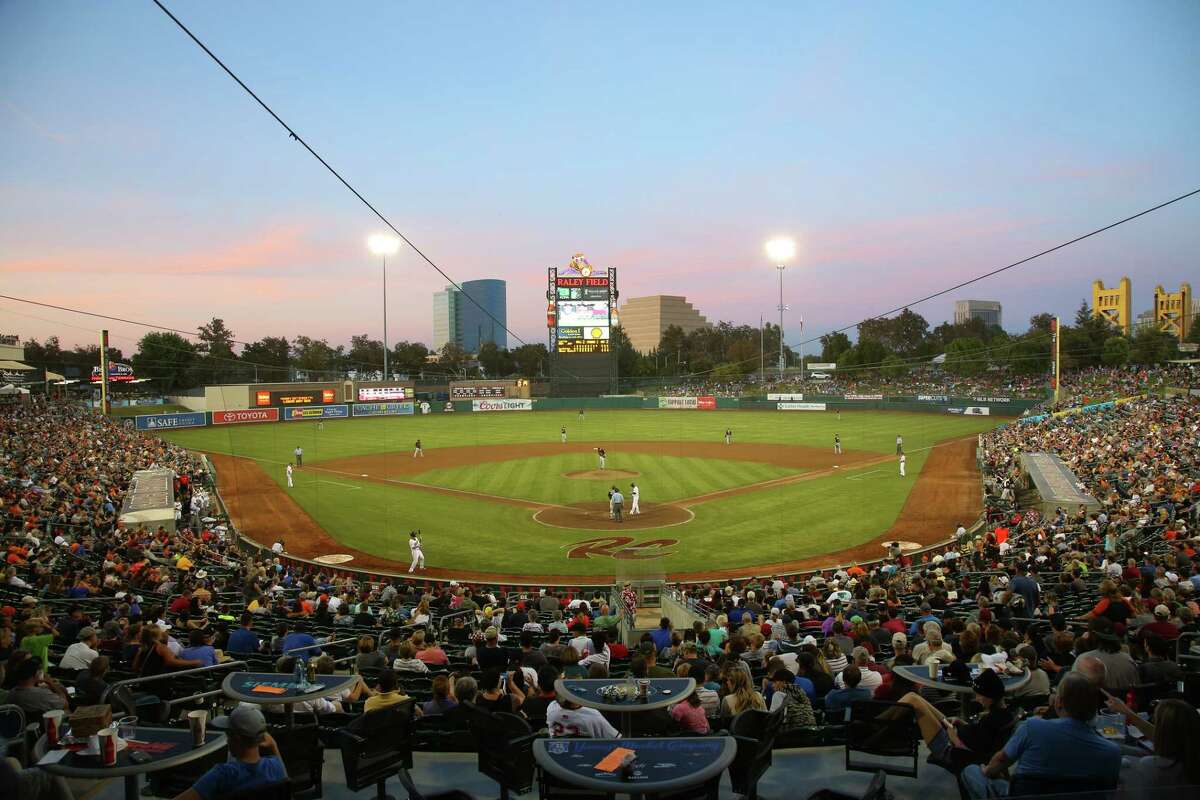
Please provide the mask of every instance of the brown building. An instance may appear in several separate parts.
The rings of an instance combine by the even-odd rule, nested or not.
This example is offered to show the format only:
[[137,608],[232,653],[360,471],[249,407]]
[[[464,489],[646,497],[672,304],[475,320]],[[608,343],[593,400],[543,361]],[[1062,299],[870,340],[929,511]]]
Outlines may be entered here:
[[682,296],[656,295],[647,297],[629,298],[619,309],[619,320],[622,328],[635,350],[643,354],[651,352],[657,348],[666,329],[672,325],[678,326],[686,333],[709,326],[709,321]]

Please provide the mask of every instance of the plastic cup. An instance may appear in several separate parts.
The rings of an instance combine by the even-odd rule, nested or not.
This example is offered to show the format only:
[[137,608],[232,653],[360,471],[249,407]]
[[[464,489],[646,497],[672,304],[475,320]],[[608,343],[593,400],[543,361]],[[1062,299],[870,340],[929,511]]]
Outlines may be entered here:
[[928,677],[935,680],[938,678],[939,672],[939,662],[935,659],[931,659],[927,662],[928,672]]
[[112,766],[116,764],[118,731],[115,727],[108,727],[98,732],[99,748],[101,763],[105,766]]
[[195,710],[188,713],[187,717],[193,740],[193,746],[201,746],[204,742],[208,712],[204,710]]
[[133,715],[120,718],[117,722],[118,733],[121,739],[127,741],[135,738],[137,730],[138,717]]
[[43,713],[43,728],[47,738],[49,747],[56,747],[58,744],[62,735],[62,723],[65,715],[63,710],[51,710]]

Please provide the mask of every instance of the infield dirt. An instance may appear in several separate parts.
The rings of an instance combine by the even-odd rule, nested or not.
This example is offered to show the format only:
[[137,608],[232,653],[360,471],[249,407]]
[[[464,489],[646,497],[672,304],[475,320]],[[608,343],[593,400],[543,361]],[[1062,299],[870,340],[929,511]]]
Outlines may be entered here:
[[[933,448],[894,525],[868,543],[806,559],[734,569],[667,574],[671,580],[703,580],[778,573],[874,559],[883,555],[882,544],[898,539],[927,544],[945,539],[960,521],[969,523],[980,511],[982,501],[975,459],[975,436],[939,444]],[[305,559],[342,552],[353,557],[347,568],[403,573],[408,562],[385,559],[351,548],[333,539],[253,460],[210,453],[217,467],[219,487],[234,522],[245,535],[266,544],[283,537],[288,553]],[[769,463],[808,472],[758,484],[729,489],[655,508],[663,521],[631,529],[678,525],[691,518],[687,507],[721,496],[761,490],[773,485],[819,477],[833,472],[834,456],[826,450],[785,445],[697,443],[691,442],[616,442],[603,444],[613,455],[622,451]],[[452,495],[473,494],[404,480],[427,470],[592,449],[593,443],[531,443],[426,450],[425,459],[414,459],[407,453],[385,453],[319,462],[307,469]],[[575,575],[515,575],[459,569],[428,568],[420,576],[521,584],[590,585],[598,579]],[[537,509],[539,517],[571,514],[562,527],[613,530],[618,526],[590,508],[577,508],[483,495],[475,495],[491,501]],[[842,467],[888,463],[895,458],[874,453],[846,452],[835,461]],[[593,519],[595,527],[580,522]]]

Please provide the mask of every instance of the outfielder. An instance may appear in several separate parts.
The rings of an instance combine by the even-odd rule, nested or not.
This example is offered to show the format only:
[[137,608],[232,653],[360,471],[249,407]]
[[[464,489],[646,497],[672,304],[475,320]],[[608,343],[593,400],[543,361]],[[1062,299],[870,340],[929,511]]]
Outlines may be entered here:
[[640,490],[635,483],[631,483],[631,502],[630,515],[640,515],[640,509],[639,505],[640,497]]
[[897,435],[896,440],[896,455],[903,455],[903,439],[901,435]]
[[420,439],[415,441],[414,447],[413,458],[419,457],[423,457],[423,447]]
[[288,488],[294,488],[293,477],[293,467],[291,463],[286,464],[286,475]]
[[605,449],[601,447],[596,447],[598,448],[594,448],[597,453],[598,457],[599,469],[605,469],[606,461],[606,453]]
[[834,444],[834,452],[838,455],[842,454],[842,447],[840,439],[840,435],[835,433]]
[[900,477],[906,477],[906,457],[902,452],[899,457],[899,473]]
[[724,436],[724,443],[727,445],[731,444],[732,438],[732,433],[731,429],[726,429]]
[[425,561],[420,540],[418,535],[418,531],[412,531],[410,534],[409,546],[412,559],[408,572],[413,573],[417,568],[425,569]]
[[562,444],[567,442],[567,430],[564,424],[560,430],[560,436]]

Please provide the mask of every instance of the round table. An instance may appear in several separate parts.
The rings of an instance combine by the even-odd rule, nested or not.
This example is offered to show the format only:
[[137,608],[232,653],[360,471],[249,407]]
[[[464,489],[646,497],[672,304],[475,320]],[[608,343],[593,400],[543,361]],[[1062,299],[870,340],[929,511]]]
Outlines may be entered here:
[[327,697],[352,687],[358,679],[358,675],[317,675],[314,681],[306,687],[301,687],[292,674],[272,673],[233,672],[227,675],[222,684],[222,690],[225,695],[240,702],[262,705],[281,705],[285,707],[290,727],[294,722],[294,705],[300,702]]
[[626,699],[604,699],[600,693],[603,688],[614,685],[623,686],[627,684],[627,678],[587,679],[559,678],[555,685],[557,696],[569,701],[604,712],[613,712],[621,715],[623,733],[628,736],[631,731],[631,713],[663,709],[689,697],[696,690],[696,681],[691,678],[650,678],[645,701],[635,695]]
[[[964,684],[942,680],[940,670],[938,678],[929,678],[927,665],[899,665],[893,667],[893,672],[910,681],[921,686],[943,691],[965,694],[973,693],[974,689],[971,684]],[[1024,687],[1030,680],[1032,676],[1028,669],[1024,669],[1020,675],[1011,675],[1005,674],[1000,676],[1006,693],[1010,693]],[[978,665],[971,665],[973,677],[984,667]]]
[[[705,737],[602,739],[536,739],[533,743],[534,758],[538,765],[554,778],[578,788],[643,797],[665,792],[697,787],[719,777],[734,759],[737,748],[736,740],[730,736]],[[597,765],[617,748],[626,748],[634,752],[633,772],[628,779],[623,777],[619,768],[609,771],[597,769]]]
[[[52,774],[68,778],[103,780],[116,777],[124,777],[124,800],[139,800],[139,775],[172,769],[218,752],[226,747],[225,734],[210,730],[206,731],[204,743],[198,747],[194,746],[191,731],[187,729],[167,728],[155,728],[139,725],[132,741],[171,746],[160,751],[136,750],[128,748],[118,752],[115,766],[103,766],[98,757],[71,752],[56,763],[40,765],[40,768]],[[44,734],[36,744],[34,754],[39,761],[48,749]],[[129,760],[132,752],[142,752],[151,758],[148,762],[138,763]]]

